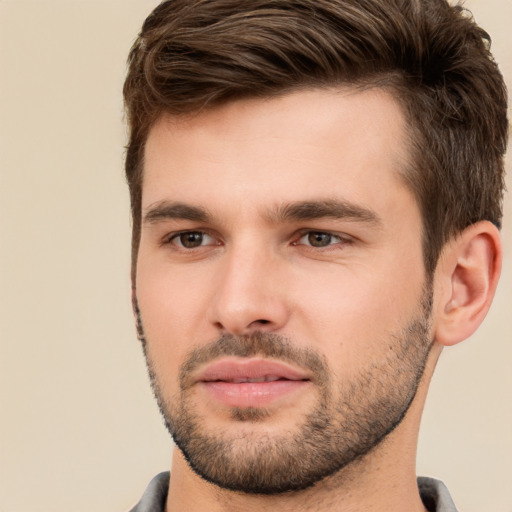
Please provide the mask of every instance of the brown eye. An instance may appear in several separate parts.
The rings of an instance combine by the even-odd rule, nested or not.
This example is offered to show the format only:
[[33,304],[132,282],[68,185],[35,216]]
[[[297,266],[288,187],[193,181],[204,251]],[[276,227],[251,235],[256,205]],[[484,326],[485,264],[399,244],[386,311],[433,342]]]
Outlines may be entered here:
[[333,237],[330,233],[316,232],[309,232],[307,235],[307,240],[309,245],[320,248],[329,246],[333,242]]
[[199,247],[204,245],[205,239],[212,238],[202,232],[184,232],[175,236],[172,240],[173,243],[184,248],[191,249]]

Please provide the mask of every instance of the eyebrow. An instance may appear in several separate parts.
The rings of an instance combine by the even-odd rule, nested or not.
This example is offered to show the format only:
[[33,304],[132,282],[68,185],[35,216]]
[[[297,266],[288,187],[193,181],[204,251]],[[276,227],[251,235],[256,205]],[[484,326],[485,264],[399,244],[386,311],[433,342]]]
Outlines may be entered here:
[[373,210],[348,201],[335,199],[337,200],[301,201],[281,205],[269,213],[269,219],[271,222],[296,221],[304,221],[325,218],[342,219],[360,222],[377,226],[382,224],[381,218]]
[[[324,218],[341,219],[366,223],[371,225],[380,226],[382,222],[379,216],[371,209],[343,200],[322,200],[300,201],[283,204],[269,210],[266,215],[268,221],[272,223],[306,221]],[[157,223],[164,220],[186,220],[203,223],[211,222],[212,217],[205,208],[180,202],[173,202],[163,201],[148,207],[143,219],[144,223]]]
[[153,224],[165,220],[188,220],[197,222],[206,223],[210,220],[210,216],[204,208],[179,202],[171,202],[163,201],[148,207],[143,219],[144,223],[148,223]]

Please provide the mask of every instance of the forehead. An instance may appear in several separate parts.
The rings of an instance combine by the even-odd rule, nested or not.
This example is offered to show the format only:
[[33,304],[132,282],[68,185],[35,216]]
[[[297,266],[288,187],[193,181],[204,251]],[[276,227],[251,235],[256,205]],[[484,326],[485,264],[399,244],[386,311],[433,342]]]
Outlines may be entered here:
[[321,197],[346,196],[354,202],[389,202],[394,189],[400,189],[404,186],[401,175],[408,162],[405,120],[398,102],[387,92],[377,89],[362,91],[345,88],[301,91],[270,99],[241,100],[186,117],[162,116],[150,131],[146,146],[143,185],[143,208],[162,200],[177,199],[196,203],[223,206],[226,200],[237,201],[243,209],[272,202],[306,200],[309,196]]

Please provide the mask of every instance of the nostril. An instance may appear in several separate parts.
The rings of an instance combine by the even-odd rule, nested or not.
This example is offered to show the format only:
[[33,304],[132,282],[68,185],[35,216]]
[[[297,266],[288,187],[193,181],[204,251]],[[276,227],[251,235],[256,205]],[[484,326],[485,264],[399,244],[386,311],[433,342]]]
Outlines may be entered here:
[[[271,321],[266,319],[259,319],[250,323],[247,327],[250,328],[256,328],[259,326],[268,325],[266,324],[271,324]],[[216,322],[214,326],[220,330],[223,330],[227,328],[220,322]]]

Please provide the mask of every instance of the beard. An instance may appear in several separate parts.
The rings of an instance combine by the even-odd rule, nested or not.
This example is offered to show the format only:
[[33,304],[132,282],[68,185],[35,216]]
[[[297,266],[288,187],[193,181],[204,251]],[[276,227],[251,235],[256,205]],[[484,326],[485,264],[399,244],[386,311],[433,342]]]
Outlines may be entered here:
[[[249,336],[224,335],[207,345],[192,350],[181,367],[179,376],[180,390],[176,396],[169,396],[164,391],[154,365],[144,333],[140,312],[136,302],[137,328],[144,351],[152,388],[167,429],[193,471],[205,480],[222,488],[245,493],[270,495],[305,489],[338,472],[364,457],[382,442],[403,420],[415,396],[423,374],[432,343],[429,337],[432,302],[431,287],[426,287],[422,301],[420,313],[398,332],[384,335],[379,346],[389,348],[380,357],[371,361],[351,379],[334,382],[328,362],[317,351],[296,347],[290,340],[273,333],[256,332]],[[264,357],[289,362],[312,372],[317,394],[316,405],[298,422],[294,429],[271,434],[263,428],[241,428],[236,435],[228,429],[213,429],[195,408],[190,374],[201,365],[223,356],[248,357]],[[243,426],[263,425],[271,413],[265,408],[233,408],[230,415],[233,422],[243,422]]]

